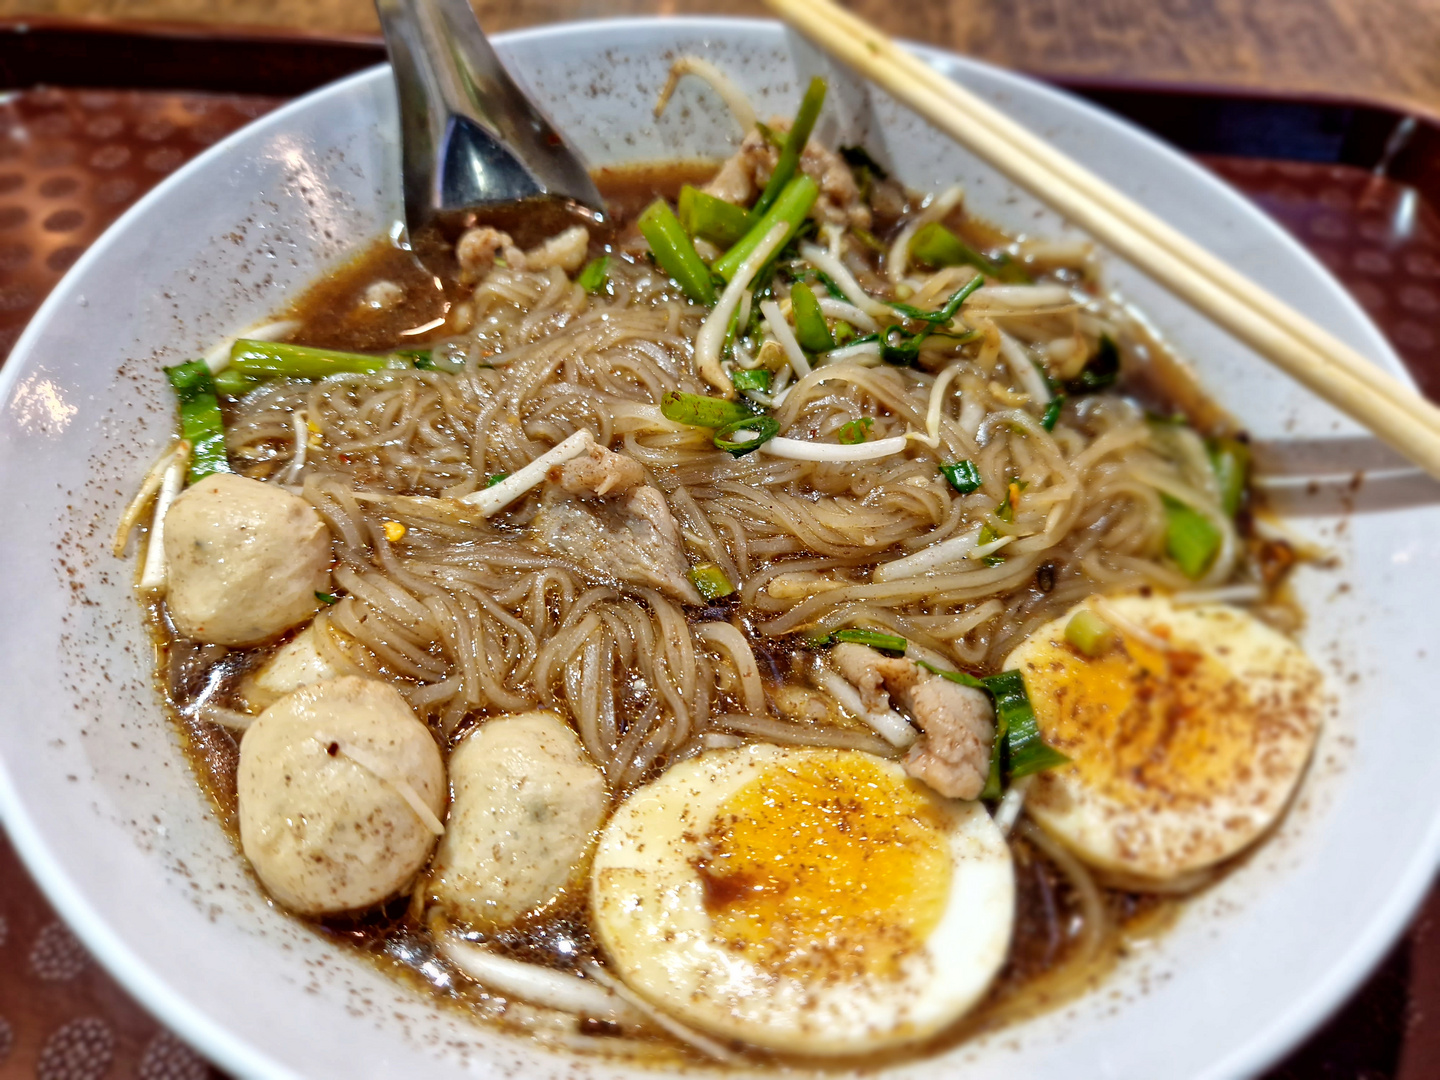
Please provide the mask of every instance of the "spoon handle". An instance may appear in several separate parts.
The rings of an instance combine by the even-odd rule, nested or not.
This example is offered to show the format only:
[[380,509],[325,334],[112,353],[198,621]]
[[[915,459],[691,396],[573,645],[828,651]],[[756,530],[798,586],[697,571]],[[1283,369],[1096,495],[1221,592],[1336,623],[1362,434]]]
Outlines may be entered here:
[[513,81],[488,41],[467,0],[375,0],[395,76],[402,136],[402,169],[407,222],[412,233],[438,215],[452,211],[511,203],[542,195],[572,199],[596,209],[604,205],[582,161]]

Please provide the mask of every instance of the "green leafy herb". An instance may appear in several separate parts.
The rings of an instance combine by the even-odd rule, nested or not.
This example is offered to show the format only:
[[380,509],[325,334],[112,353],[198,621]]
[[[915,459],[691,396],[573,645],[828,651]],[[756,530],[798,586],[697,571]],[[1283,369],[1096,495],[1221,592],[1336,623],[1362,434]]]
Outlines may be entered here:
[[669,390],[661,398],[661,412],[666,418],[678,423],[707,428],[718,429],[753,416],[752,410],[743,404],[721,398]]
[[1207,517],[1191,507],[1167,495],[1162,495],[1167,522],[1166,539],[1167,553],[1186,576],[1193,580],[1202,577],[1212,562],[1221,545],[1221,535],[1215,524]]
[[768,392],[772,381],[772,371],[762,368],[754,369],[735,369],[730,374],[732,384],[737,391],[753,391]]
[[904,637],[869,628],[847,628],[836,632],[832,635],[834,642],[858,644],[871,647],[888,654],[903,655],[908,644]]
[[990,258],[968,245],[950,230],[936,221],[921,228],[911,240],[909,249],[912,257],[924,264],[934,268],[962,265],[972,265],[987,275],[1005,283],[1033,283],[1030,275],[1007,254],[1001,253],[997,258]]
[[782,191],[795,175],[800,159],[823,105],[826,94],[826,80],[817,76],[812,78],[782,147],[773,173],[752,210],[757,214],[764,214],[777,202]]
[[724,425],[716,430],[713,440],[715,446],[738,458],[755,450],[761,445],[777,435],[780,429],[780,423],[769,416],[761,415],[750,415]]
[[508,473],[498,473],[488,475],[486,481],[485,486],[487,489],[495,486],[507,479],[509,475]]
[[977,275],[951,295],[944,306],[933,311],[926,311],[904,303],[890,302],[889,306],[907,317],[918,321],[942,324],[950,323],[964,301],[984,284],[986,279],[983,275]]
[[194,483],[213,473],[230,471],[225,443],[223,422],[213,378],[209,369],[203,361],[196,360],[165,369],[165,373],[177,395],[182,437],[191,444],[188,481]]
[[1041,425],[1047,431],[1053,431],[1067,400],[1064,394],[1054,396],[1042,414]]
[[868,438],[870,429],[873,425],[873,417],[862,417],[842,424],[837,432],[837,441],[842,444],[849,445],[864,443]]
[[658,198],[639,217],[637,223],[658,264],[680,287],[692,301],[708,306],[714,305],[716,298],[715,287],[708,269],[695,250],[689,236],[666,201]]
[[813,353],[825,352],[835,348],[835,341],[826,322],[818,301],[809,287],[798,283],[791,291],[791,307],[796,329],[796,338],[801,347]]
[[983,481],[974,462],[967,459],[954,464],[942,465],[938,468],[955,491],[961,494],[969,494],[977,490],[983,485]]
[[314,594],[317,600],[327,605],[333,605],[337,603],[339,598],[335,595],[317,590]]
[[1120,366],[1119,350],[1113,339],[1104,334],[1100,339],[1097,351],[1078,376],[1065,383],[1066,390],[1075,395],[1095,392],[1112,386],[1118,378]]
[[588,293],[593,294],[600,292],[605,289],[608,279],[608,271],[610,260],[609,255],[602,255],[587,263],[576,278],[577,283]]

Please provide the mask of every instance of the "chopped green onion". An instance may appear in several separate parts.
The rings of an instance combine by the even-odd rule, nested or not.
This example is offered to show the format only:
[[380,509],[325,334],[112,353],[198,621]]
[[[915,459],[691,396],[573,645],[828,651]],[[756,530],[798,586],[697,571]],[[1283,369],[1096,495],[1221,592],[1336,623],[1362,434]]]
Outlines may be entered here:
[[509,473],[496,473],[487,476],[485,486],[487,488],[493,487],[499,484],[509,477]]
[[284,377],[302,379],[319,379],[336,374],[376,372],[392,366],[392,357],[241,338],[232,345],[229,370],[257,379]]
[[822,107],[826,93],[826,80],[817,76],[812,78],[782,147],[774,171],[753,209],[755,214],[763,214],[777,202],[782,191],[796,173],[801,157]]
[[855,328],[850,324],[842,320],[836,322],[832,329],[832,335],[836,348],[856,340],[857,335]]
[[825,352],[837,347],[815,295],[807,285],[797,283],[791,291],[791,303],[796,332],[796,338],[801,347],[813,353]]
[[1020,670],[1008,670],[984,679],[986,687],[994,696],[997,718],[1005,729],[1005,768],[1009,781],[1069,763],[1070,758],[1044,743]]
[[657,199],[638,218],[638,226],[659,266],[678,284],[683,292],[694,302],[708,306],[714,305],[716,298],[715,287],[710,274],[680,222],[664,199]]
[[837,442],[846,445],[853,445],[863,443],[868,439],[870,429],[873,425],[873,417],[862,417],[845,423],[837,430]]
[[417,370],[436,370],[437,366],[431,349],[396,349],[394,355],[410,361]]
[[327,605],[333,605],[337,603],[339,598],[335,595],[317,590],[314,594],[317,600]]
[[981,679],[964,672],[943,670],[923,661],[916,661],[921,667],[954,683],[986,690],[993,698],[996,716],[996,729],[987,784],[979,797],[983,799],[998,799],[1009,782],[1031,774],[1068,763],[1070,759],[1044,742],[1020,671],[1012,669]]
[[602,255],[587,263],[576,278],[577,283],[588,293],[593,294],[602,291],[606,286],[608,279],[609,255]]
[[188,481],[194,483],[213,473],[231,471],[226,450],[223,422],[213,378],[206,363],[196,360],[165,369],[166,376],[177,394],[182,437],[191,444]]
[[868,628],[848,628],[833,633],[833,641],[868,646],[883,652],[903,655],[907,646],[907,640],[903,637]]
[[753,391],[768,392],[772,381],[772,371],[762,368],[754,369],[737,369],[732,371],[730,375],[732,384],[737,391]]
[[669,391],[661,397],[661,412],[666,418],[674,422],[695,426],[716,429],[753,416],[753,412],[743,404],[716,397]]
[[967,244],[946,227],[937,222],[932,222],[919,230],[910,242],[910,254],[918,261],[934,268],[962,265],[972,265],[988,275],[1006,283],[1032,283],[1033,278],[1018,264],[1003,252],[997,259],[991,259]]
[[777,435],[780,429],[779,422],[766,415],[749,415],[718,428],[713,439],[714,445],[736,457],[744,456]]
[[1054,397],[1047,406],[1042,416],[1041,423],[1043,428],[1047,431],[1053,431],[1067,400],[1065,395],[1059,394]]
[[1089,607],[1083,607],[1068,620],[1064,632],[1065,641],[1086,656],[1092,658],[1098,657],[1109,650],[1117,642],[1117,635],[1114,629]]
[[1091,393],[1112,386],[1117,380],[1120,367],[1119,350],[1114,340],[1107,335],[1103,335],[1100,339],[1097,351],[1078,376],[1066,382],[1066,389],[1073,394]]
[[1248,446],[1239,440],[1227,437],[1220,437],[1208,441],[1207,449],[1210,463],[1215,474],[1225,512],[1232,517],[1237,513],[1243,500],[1250,463],[1250,451]]
[[722,280],[728,281],[738,270],[741,265],[765,239],[778,223],[784,223],[789,227],[785,243],[793,239],[819,195],[819,187],[811,177],[801,174],[789,182],[771,207],[755,221],[750,230],[714,263],[712,269]]
[[754,223],[753,215],[744,208],[699,190],[688,184],[681,188],[677,204],[679,220],[689,234],[728,247],[741,239]]
[[1221,542],[1220,532],[1211,520],[1191,507],[1167,495],[1161,495],[1167,518],[1166,536],[1167,553],[1188,578],[1197,579],[1203,576],[1219,549]]
[[711,602],[734,593],[736,589],[718,565],[711,563],[703,563],[695,566],[688,573],[689,578],[706,601]]
[[979,489],[984,484],[977,467],[973,461],[967,459],[954,464],[940,465],[939,470],[955,491],[961,494],[969,494]]

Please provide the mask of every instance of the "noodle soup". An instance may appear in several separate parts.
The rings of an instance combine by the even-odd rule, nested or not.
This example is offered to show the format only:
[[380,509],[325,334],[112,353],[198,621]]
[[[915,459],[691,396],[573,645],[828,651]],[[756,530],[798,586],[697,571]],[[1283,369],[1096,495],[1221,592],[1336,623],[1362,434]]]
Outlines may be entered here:
[[1305,767],[1318,728],[1318,673],[1285,635],[1297,621],[1282,592],[1292,552],[1255,527],[1244,441],[1098,279],[1085,246],[1006,236],[966,213],[960,191],[907,192],[861,150],[806,141],[823,86],[794,120],[752,125],[740,152],[714,170],[671,166],[602,173],[611,220],[474,225],[404,247],[381,241],[213,364],[175,368],[183,439],[157,466],[126,522],[150,519],[140,574],[164,657],[161,682],[202,782],[274,900],[464,1009],[568,1046],[651,1057],[822,1059],[922,1053],[1091,987],[1133,937],[1151,932],[1274,824]]

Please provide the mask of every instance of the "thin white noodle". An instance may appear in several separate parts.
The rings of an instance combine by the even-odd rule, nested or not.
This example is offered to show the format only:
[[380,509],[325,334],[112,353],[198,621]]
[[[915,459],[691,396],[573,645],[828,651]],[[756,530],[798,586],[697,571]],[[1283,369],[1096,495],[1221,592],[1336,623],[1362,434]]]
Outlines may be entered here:
[[151,528],[148,533],[144,564],[137,588],[144,590],[154,590],[163,587],[166,582],[166,568],[164,556],[164,519],[171,505],[182,489],[188,464],[188,452],[183,456],[177,456],[166,470],[156,498]]
[[764,691],[759,669],[752,648],[742,632],[731,623],[715,621],[698,624],[695,630],[696,636],[722,648],[731,657],[741,683],[746,708],[749,712],[764,716],[767,712]]
[[802,378],[810,373],[811,368],[788,323],[782,313],[778,303],[773,300],[765,300],[759,306],[769,331],[783,349],[797,378]]
[[1264,599],[1264,588],[1258,583],[1244,583],[1211,589],[1187,590],[1175,593],[1170,598],[1171,602],[1178,606],[1190,606],[1208,604],[1239,604],[1258,603]]
[[179,455],[184,455],[187,459],[192,445],[187,440],[179,439],[153,462],[142,481],[138,490],[121,515],[111,549],[116,557],[122,556],[130,535],[150,501],[160,489],[167,471]]
[[306,421],[306,414],[304,410],[298,410],[292,414],[292,423],[294,435],[294,448],[291,461],[281,478],[280,482],[285,485],[296,485],[305,467],[309,433]]
[[592,962],[583,968],[589,976],[620,998],[634,1009],[647,1017],[650,1021],[681,1041],[718,1061],[735,1064],[743,1059],[717,1042],[685,1025],[664,1013],[637,995],[617,979]]
[[802,461],[821,462],[854,462],[874,460],[902,452],[910,440],[905,436],[897,436],[864,443],[849,445],[816,442],[780,437],[772,438],[760,446],[761,451],[776,457]]
[[904,279],[909,265],[909,246],[917,231],[926,225],[940,220],[949,215],[964,199],[964,189],[957,185],[949,188],[937,196],[908,221],[891,245],[886,258],[886,274],[892,284],[900,284]]
[[687,74],[700,78],[711,86],[732,114],[743,132],[747,133],[755,127],[757,116],[748,98],[720,69],[710,62],[697,56],[690,55],[678,58],[671,66],[667,79],[658,96],[653,114],[658,119],[662,116],[681,78]]
[[361,747],[332,735],[318,732],[311,735],[323,748],[336,747],[338,755],[348,758],[372,774],[383,783],[389,785],[403,799],[429,831],[437,837],[444,834],[444,825],[411,785],[404,778],[394,774],[385,761]]
[[463,497],[457,501],[479,507],[484,516],[489,517],[542,482],[551,467],[568,461],[588,451],[594,444],[594,438],[588,430],[581,429],[492,487],[481,489]]
[[1153,634],[1121,613],[1103,597],[1093,596],[1087,601],[1104,620],[1126,635],[1159,652],[1171,652],[1175,647],[1172,643]]
[[875,711],[866,709],[858,691],[838,673],[830,670],[822,670],[815,675],[816,683],[837,702],[846,712],[863,721],[890,744],[900,749],[909,748],[916,740],[919,734],[906,719],[893,710]]
[[552,969],[499,956],[480,945],[448,933],[439,937],[438,943],[445,958],[467,976],[501,994],[576,1015],[601,1019],[632,1027],[643,1026],[644,1018],[614,993],[596,981]]
[[733,393],[733,388],[720,363],[720,351],[732,316],[736,311],[743,295],[749,288],[756,273],[765,265],[784,242],[788,232],[788,226],[783,222],[777,222],[770,232],[741,264],[702,325],[695,339],[695,365],[702,377],[718,389]]

